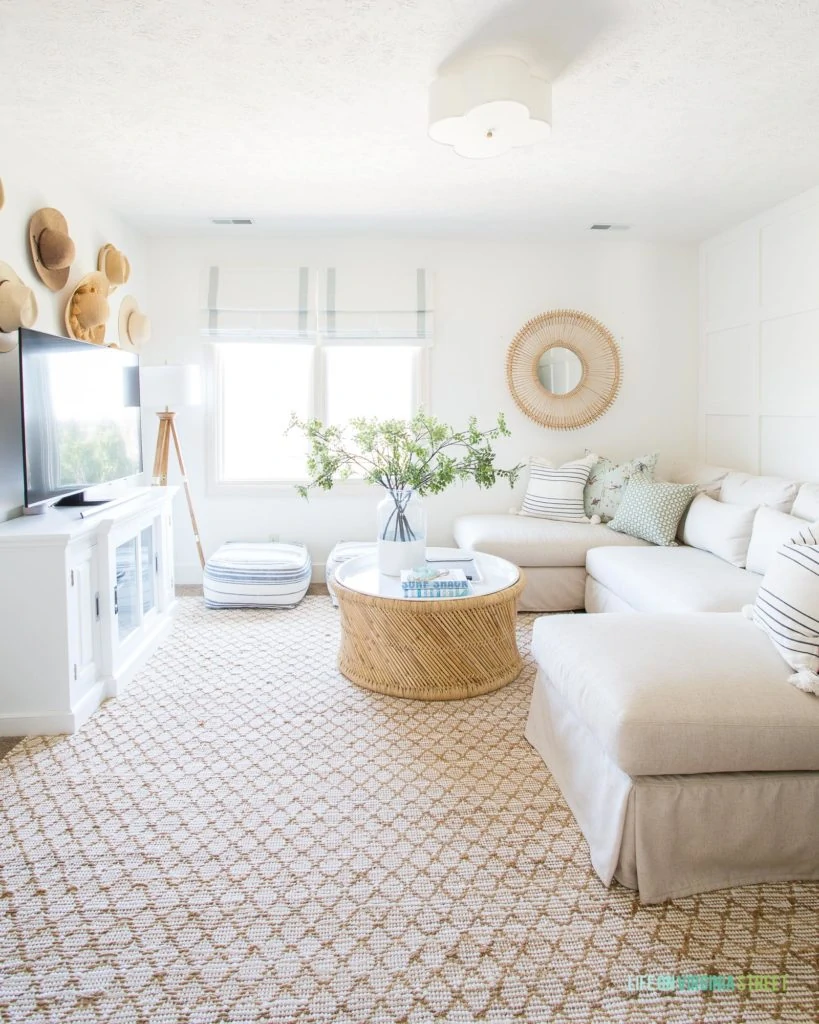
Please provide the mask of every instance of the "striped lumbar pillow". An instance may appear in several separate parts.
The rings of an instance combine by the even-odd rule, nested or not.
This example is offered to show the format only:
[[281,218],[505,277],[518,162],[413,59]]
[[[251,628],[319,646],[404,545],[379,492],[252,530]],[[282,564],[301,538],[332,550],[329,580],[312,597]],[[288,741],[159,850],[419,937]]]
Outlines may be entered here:
[[585,458],[556,467],[549,461],[538,458],[531,458],[528,486],[519,514],[569,522],[591,522],[584,509],[584,491],[591,469],[598,460],[597,454],[589,454]]
[[804,528],[791,540],[780,547],[762,581],[755,604],[742,610],[767,633],[784,659],[796,671],[788,680],[802,690],[819,695],[819,523]]

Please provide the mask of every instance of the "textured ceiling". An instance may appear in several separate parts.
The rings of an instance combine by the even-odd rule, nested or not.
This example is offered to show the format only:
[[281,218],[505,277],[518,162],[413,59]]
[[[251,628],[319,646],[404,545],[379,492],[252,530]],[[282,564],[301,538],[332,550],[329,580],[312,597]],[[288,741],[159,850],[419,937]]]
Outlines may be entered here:
[[[626,222],[642,237],[696,239],[819,182],[819,0],[328,0],[0,0],[0,126],[6,159],[17,146],[48,159],[150,230],[206,223],[210,216],[251,216],[275,228],[514,234],[583,231],[593,221]],[[480,48],[519,53],[555,77],[551,141],[489,161],[466,161],[426,138],[426,91],[438,68],[464,52]]]

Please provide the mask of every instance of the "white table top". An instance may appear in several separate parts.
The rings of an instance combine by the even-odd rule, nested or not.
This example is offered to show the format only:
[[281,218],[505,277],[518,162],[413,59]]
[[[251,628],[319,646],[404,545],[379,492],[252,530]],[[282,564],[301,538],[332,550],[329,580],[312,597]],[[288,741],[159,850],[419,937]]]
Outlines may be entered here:
[[[368,554],[349,560],[338,567],[335,573],[336,581],[348,589],[370,596],[404,600],[453,601],[466,599],[462,597],[440,598],[405,598],[402,590],[400,577],[384,576],[378,572],[376,554]],[[487,595],[501,591],[515,584],[520,576],[518,568],[508,561],[495,556],[476,552],[471,556],[481,575],[481,581],[472,583],[470,594],[464,596],[470,598]],[[455,553],[457,549],[435,548],[436,558],[444,558],[447,551]]]

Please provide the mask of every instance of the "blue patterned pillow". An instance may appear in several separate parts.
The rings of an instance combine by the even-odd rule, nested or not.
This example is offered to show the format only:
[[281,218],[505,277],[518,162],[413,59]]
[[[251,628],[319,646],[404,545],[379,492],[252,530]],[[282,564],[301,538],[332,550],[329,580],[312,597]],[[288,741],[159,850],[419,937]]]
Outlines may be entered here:
[[[607,522],[615,516],[626,486],[630,478],[638,472],[652,479],[658,458],[658,453],[649,454],[621,464],[617,464],[602,456],[592,468],[584,493],[584,507],[587,516],[599,515],[603,522]],[[586,449],[586,455],[592,454]]]

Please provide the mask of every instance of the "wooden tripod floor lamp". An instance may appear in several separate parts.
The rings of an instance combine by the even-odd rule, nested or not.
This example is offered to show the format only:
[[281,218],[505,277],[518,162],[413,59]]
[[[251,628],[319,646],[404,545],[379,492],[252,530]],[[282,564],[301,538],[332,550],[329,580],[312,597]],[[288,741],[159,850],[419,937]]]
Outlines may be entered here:
[[175,421],[176,413],[180,408],[200,405],[200,391],[199,368],[194,365],[166,365],[142,367],[140,371],[141,403],[144,409],[156,409],[159,423],[152,477],[152,485],[167,486],[170,448],[172,441],[181,474],[200,564],[204,569],[205,561],[186,468]]

